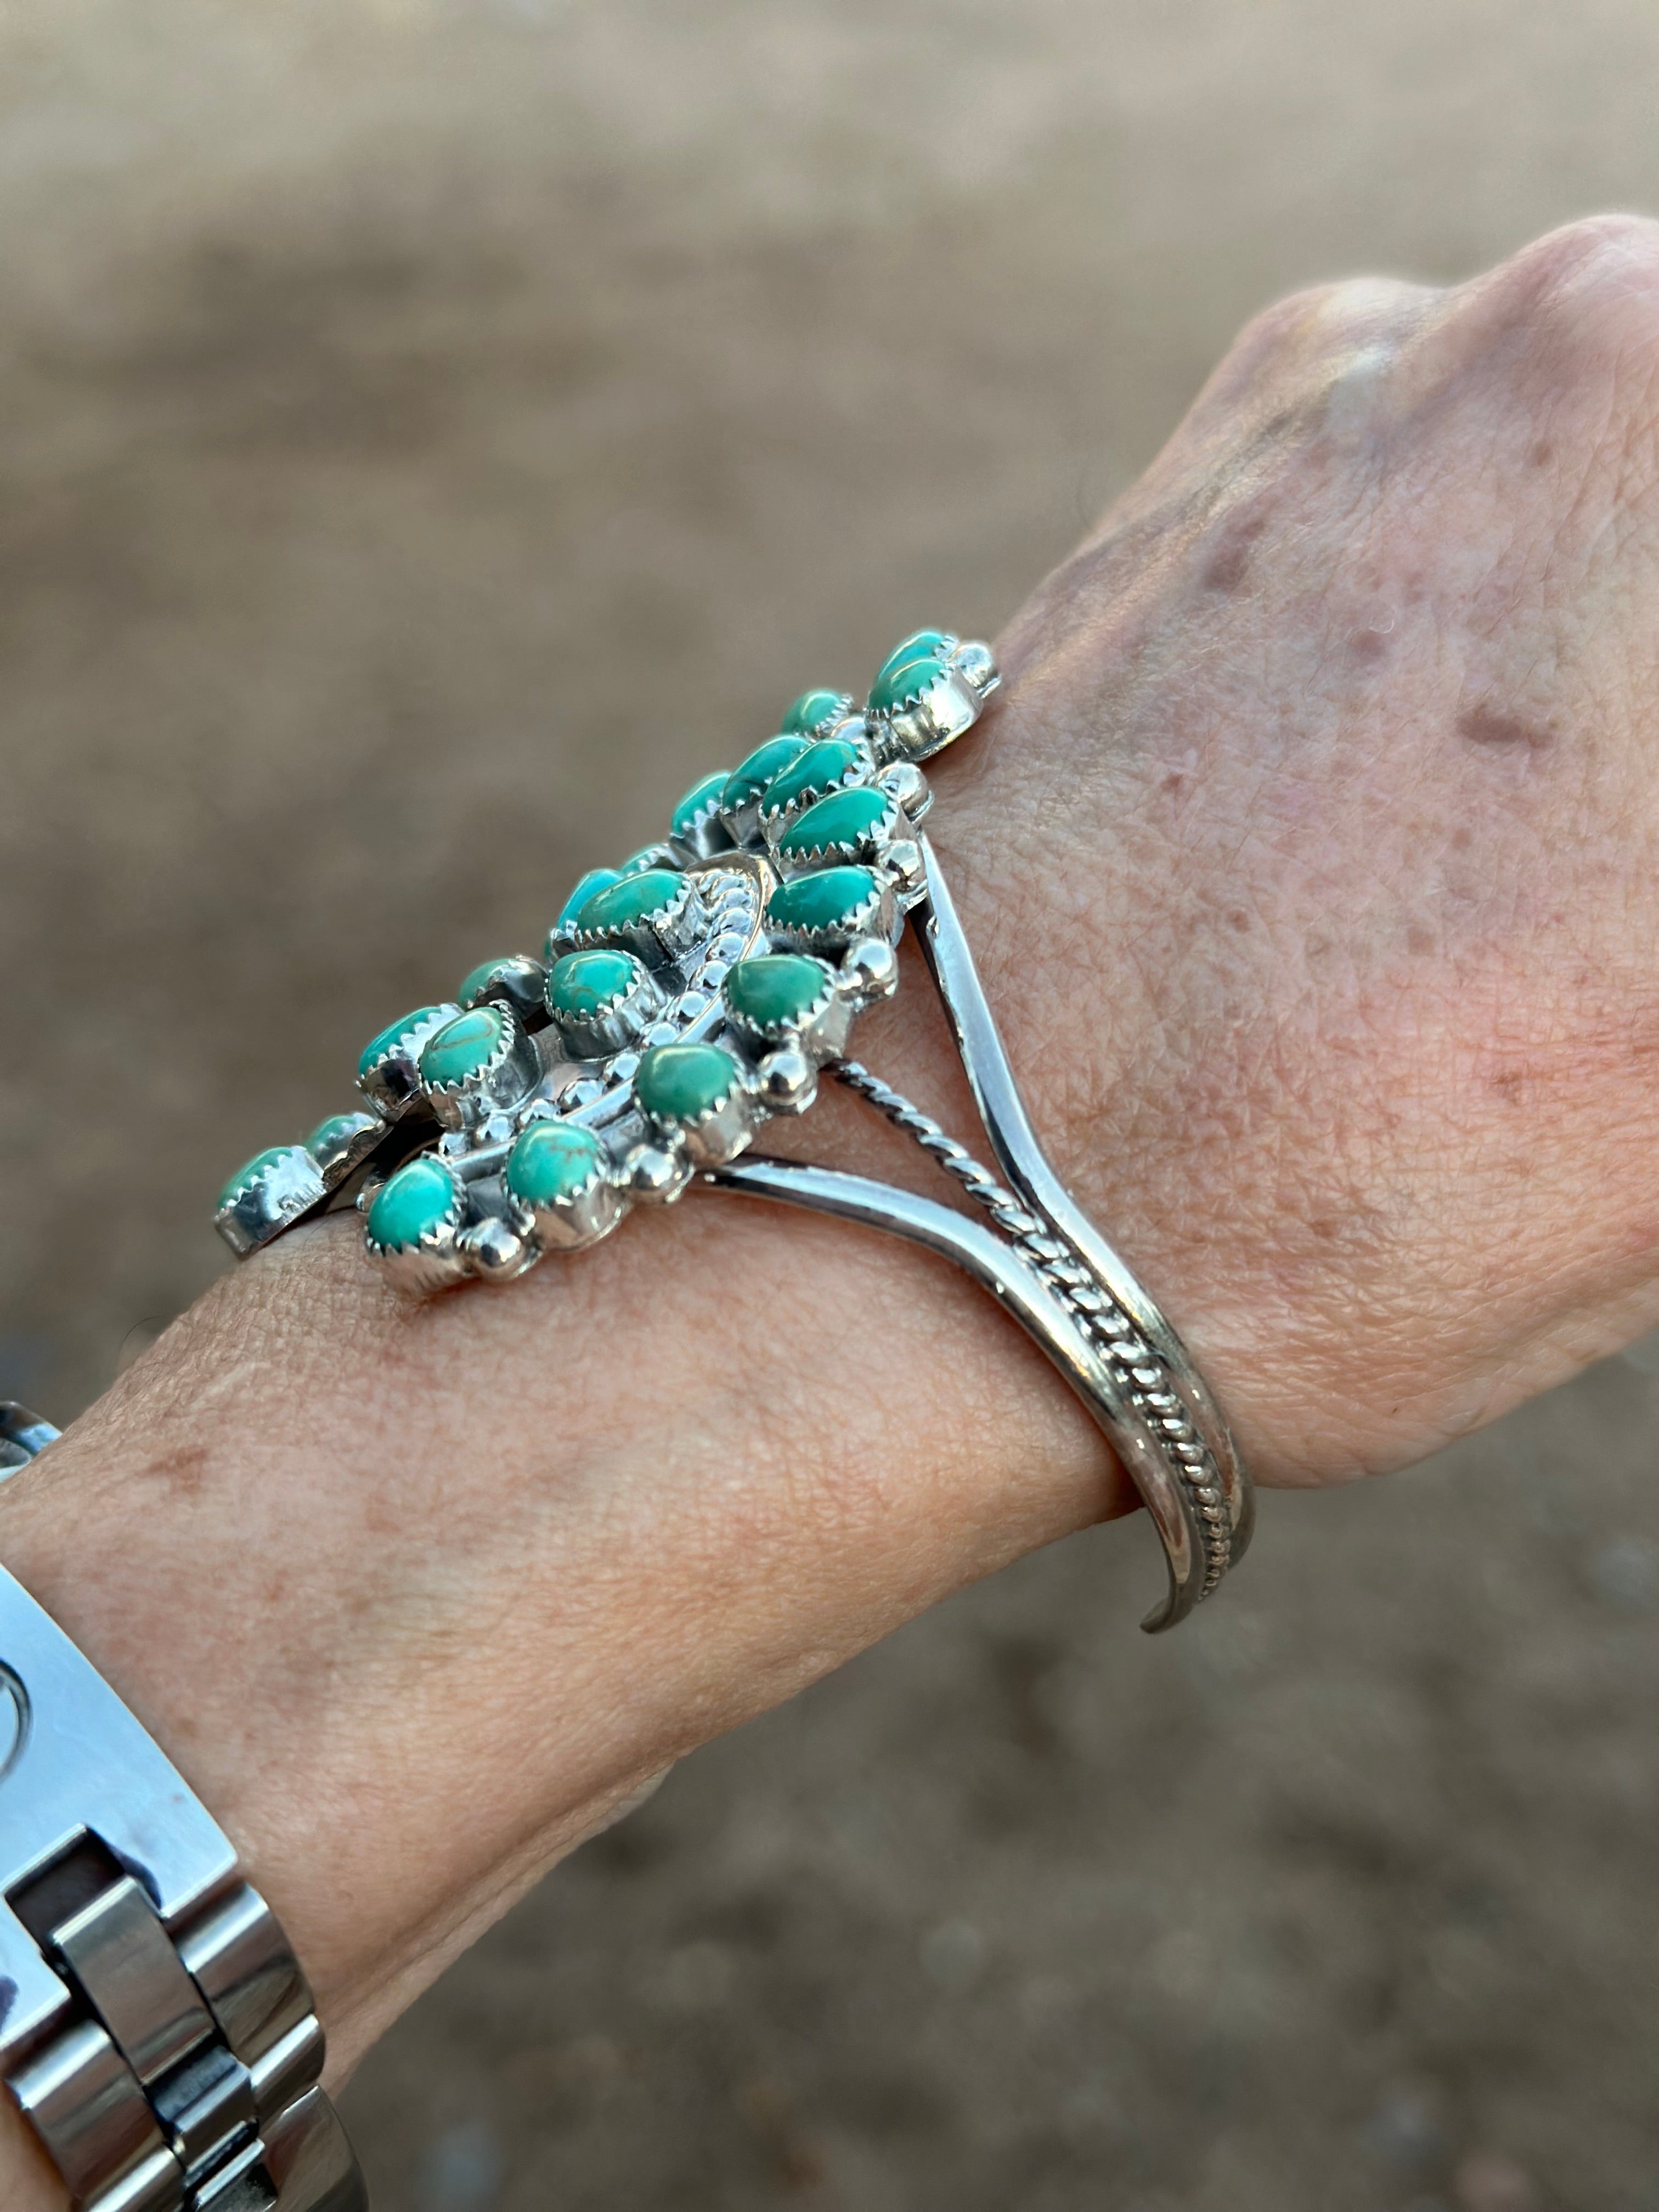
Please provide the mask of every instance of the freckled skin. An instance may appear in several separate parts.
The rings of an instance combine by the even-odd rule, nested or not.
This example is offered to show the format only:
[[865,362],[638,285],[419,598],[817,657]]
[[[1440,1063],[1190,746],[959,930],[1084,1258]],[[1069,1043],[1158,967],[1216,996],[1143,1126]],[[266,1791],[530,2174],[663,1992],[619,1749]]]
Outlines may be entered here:
[[[1438,292],[1367,280],[1280,302],[1246,329],[1155,464],[1008,628],[1004,699],[978,732],[936,763],[935,835],[1036,1121],[1064,1175],[1188,1336],[1264,1480],[1317,1483],[1411,1460],[1659,1322],[1659,227],[1612,217],[1553,234],[1472,283]],[[1127,1501],[1091,1425],[992,1303],[908,1247],[757,1208],[691,1200],[519,1285],[402,1306],[363,1266],[354,1222],[319,1223],[226,1279],[134,1364],[37,1468],[0,1488],[0,1553],[107,1671],[234,1835],[309,1966],[341,2064],[546,1867],[684,1750],[766,1708],[963,1583]],[[860,1054],[959,1127],[972,1112],[909,950],[900,999],[871,1015]],[[776,1127],[777,1150],[914,1173],[899,1140],[830,1085],[809,1118]],[[62,2205],[19,2129],[0,2114],[0,2203],[16,2212]],[[842,1387],[849,1344],[865,1389]]]
[[1458,734],[1475,744],[1523,748],[1540,752],[1555,742],[1554,731],[1498,711],[1486,705],[1473,706],[1460,716],[1456,726]]
[[[1659,1097],[1649,1078],[1659,1032],[1659,786],[1650,740],[1659,699],[1649,614],[1659,589],[1659,232],[1612,218],[1553,235],[1474,283],[1444,293],[1366,280],[1281,302],[1246,331],[1149,473],[1034,597],[1006,640],[1013,703],[973,790],[1020,829],[987,855],[944,804],[939,836],[976,872],[975,925],[1007,959],[1028,927],[1015,891],[1043,862],[1090,889],[1061,902],[1045,937],[1053,952],[1005,1025],[1064,1062],[1070,1164],[1150,1279],[1206,1284],[1182,1316],[1242,1377],[1228,1401],[1250,1427],[1249,1370],[1262,1377],[1280,1473],[1396,1464],[1659,1319]],[[1109,947],[1109,998],[1079,1042],[1068,1018],[1080,971]],[[1365,1310],[1364,1355],[1343,1322]]]

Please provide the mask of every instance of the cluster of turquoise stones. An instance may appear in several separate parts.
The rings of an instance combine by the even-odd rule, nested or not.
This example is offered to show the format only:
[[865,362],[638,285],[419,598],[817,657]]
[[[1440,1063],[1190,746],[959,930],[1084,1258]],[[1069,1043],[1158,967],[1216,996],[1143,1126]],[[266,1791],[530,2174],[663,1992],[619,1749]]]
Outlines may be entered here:
[[[224,1187],[218,1224],[238,1250],[251,1249],[315,1207],[367,1163],[367,1246],[393,1277],[422,1290],[469,1272],[506,1278],[552,1244],[592,1242],[639,1196],[672,1197],[691,1170],[739,1152],[769,1111],[798,1111],[811,1098],[817,1066],[842,1049],[848,1024],[866,1002],[891,987],[890,948],[924,883],[915,830],[930,795],[915,763],[966,727],[998,679],[987,648],[929,629],[908,638],[883,665],[861,709],[848,694],[817,688],[796,700],[776,732],[732,769],[702,777],[672,812],[667,839],[581,879],[562,908],[542,955],[489,959],[470,971],[453,1000],[424,1006],[385,1028],[365,1048],[357,1071],[367,1110],[330,1118],[301,1145],[263,1152]],[[378,1160],[410,1149],[418,1153],[381,1178]]]

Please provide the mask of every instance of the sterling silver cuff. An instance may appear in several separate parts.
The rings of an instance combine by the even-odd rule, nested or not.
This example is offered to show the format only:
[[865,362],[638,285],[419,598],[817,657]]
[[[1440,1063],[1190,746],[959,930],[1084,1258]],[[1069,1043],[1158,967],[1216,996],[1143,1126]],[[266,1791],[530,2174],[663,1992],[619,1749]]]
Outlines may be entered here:
[[[1000,680],[988,647],[933,629],[914,634],[887,659],[861,708],[845,692],[809,691],[735,771],[702,778],[673,812],[668,838],[577,884],[538,957],[516,954],[482,963],[450,1000],[419,1008],[375,1036],[359,1061],[360,1109],[327,1120],[303,1143],[261,1152],[224,1186],[216,1223],[240,1256],[353,1197],[364,1215],[367,1255],[399,1290],[421,1297],[468,1279],[508,1281],[552,1250],[573,1252],[608,1236],[635,1206],[672,1202],[693,1187],[769,1199],[887,1230],[946,1257],[991,1292],[1049,1357],[1107,1435],[1157,1525],[1169,1566],[1169,1591],[1143,1626],[1158,1631],[1185,1617],[1244,1552],[1252,1525],[1251,1487],[1223,1417],[1170,1323],[1071,1198],[1045,1157],[1024,1109],[937,858],[921,827],[933,798],[920,764],[973,726]],[[913,926],[951,1024],[999,1176],[848,1054],[857,1017],[897,987],[896,944]],[[752,1155],[753,1139],[774,1115],[805,1113],[825,1074],[862,1097],[933,1157],[975,1210],[972,1214],[853,1174]]]

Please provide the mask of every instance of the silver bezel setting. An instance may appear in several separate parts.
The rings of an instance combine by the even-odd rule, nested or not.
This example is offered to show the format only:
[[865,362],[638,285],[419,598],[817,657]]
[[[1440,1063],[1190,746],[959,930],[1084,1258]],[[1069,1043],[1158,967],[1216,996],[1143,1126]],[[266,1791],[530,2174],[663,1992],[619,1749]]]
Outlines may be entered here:
[[[386,1245],[375,1239],[366,1222],[364,1241],[366,1255],[395,1288],[417,1297],[427,1297],[459,1280],[468,1271],[465,1257],[458,1248],[458,1239],[467,1221],[466,1188],[449,1161],[441,1161],[455,1186],[455,1200],[450,1212],[435,1228],[423,1233],[414,1244]],[[377,1192],[365,1194],[370,1203]]]
[[399,1033],[358,1077],[359,1087],[370,1103],[388,1121],[399,1117],[424,1096],[418,1069],[420,1054],[428,1039],[464,1010],[457,1002],[443,1002]]
[[809,810],[803,809],[782,822],[769,836],[777,866],[786,878],[812,873],[830,866],[869,863],[881,860],[890,847],[908,834],[910,821],[902,806],[872,778],[865,783],[843,785],[842,789],[868,788],[886,802],[883,814],[850,839],[838,839],[828,844],[783,853],[781,843]]
[[951,743],[975,721],[988,700],[1001,681],[989,647],[976,641],[966,642],[947,638],[944,668],[937,678],[902,706],[871,718],[879,725],[876,745],[884,759],[921,763]]
[[815,738],[811,743],[845,742],[854,749],[855,758],[841,775],[824,785],[813,787],[769,808],[763,793],[756,811],[757,827],[768,848],[775,848],[780,838],[799,816],[823,799],[873,781],[878,763],[861,717],[855,725],[844,722],[823,738]]
[[[677,860],[654,864],[680,877],[678,888],[662,905],[638,919],[596,930],[576,927],[571,933],[572,950],[612,948],[632,951],[651,969],[670,967],[697,945],[708,919],[696,878]],[[641,868],[618,880],[623,882],[653,870]]]
[[625,1202],[614,1163],[598,1168],[592,1180],[571,1195],[532,1205],[522,1200],[514,1199],[527,1218],[528,1231],[543,1250],[576,1251],[602,1239],[618,1221]]
[[364,1112],[347,1112],[331,1118],[345,1125],[326,1146],[319,1146],[313,1139],[307,1146],[317,1164],[326,1188],[333,1190],[368,1156],[385,1133],[385,1123],[378,1115]]
[[668,1002],[661,985],[653,971],[640,962],[628,989],[589,1016],[570,1014],[549,1007],[552,1025],[568,1054],[577,1060],[594,1059],[621,1052],[637,1042],[654,1023]]
[[849,945],[874,937],[891,941],[902,919],[895,879],[883,871],[872,871],[873,888],[867,900],[844,917],[822,927],[768,921],[769,931],[779,949],[804,951],[822,957],[842,952]]
[[744,1065],[733,1055],[733,1077],[731,1089],[717,1104],[694,1116],[659,1115],[647,1108],[641,1109],[647,1128],[662,1151],[682,1148],[694,1167],[705,1168],[724,1164],[738,1156],[751,1143],[757,1123],[756,1101],[745,1077]]
[[548,969],[545,962],[529,955],[513,955],[495,963],[486,983],[477,992],[463,995],[459,1002],[464,1012],[483,1004],[496,1004],[509,1006],[526,1028],[532,1030],[544,1024],[548,1015],[544,996]]
[[468,1131],[486,1126],[495,1117],[511,1113],[530,1096],[544,1073],[540,1053],[510,1003],[502,1000],[489,1002],[501,1024],[501,1036],[485,1063],[463,1078],[447,1082],[427,1081],[426,1094],[436,1119],[449,1131]]
[[215,1215],[215,1225],[239,1257],[249,1253],[304,1215],[325,1198],[327,1188],[322,1169],[306,1146],[296,1145],[281,1149],[280,1157],[251,1175]]
[[712,859],[733,848],[737,842],[727,827],[717,792],[699,808],[688,822],[673,829],[669,844],[679,861]]
[[660,868],[678,870],[684,866],[684,854],[672,836],[639,848],[626,858],[619,871],[619,878],[631,877]]

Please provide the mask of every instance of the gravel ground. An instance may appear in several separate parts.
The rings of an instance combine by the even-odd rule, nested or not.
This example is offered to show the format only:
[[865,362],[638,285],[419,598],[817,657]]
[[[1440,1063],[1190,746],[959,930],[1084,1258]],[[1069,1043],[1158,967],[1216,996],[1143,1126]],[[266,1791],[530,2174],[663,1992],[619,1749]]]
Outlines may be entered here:
[[[1659,209],[1659,16],[1638,0],[1402,0],[1383,11],[1291,0],[1021,0],[1021,3],[487,0],[15,0],[0,19],[0,605],[8,1069],[0,1094],[5,1248],[0,1385],[66,1418],[218,1267],[205,1210],[224,1167],[337,1100],[362,1036],[498,944],[531,943],[580,865],[639,842],[705,759],[744,750],[806,678],[858,678],[915,619],[990,629],[1152,451],[1239,320],[1286,286],[1363,267],[1451,279],[1554,222],[1607,204]],[[1648,1446],[1659,1381],[1620,1361],[1404,1480],[1268,1504],[1249,1571],[1210,1617],[1156,1644],[1132,1629],[1155,1565],[1141,1528],[1077,1539],[956,1601],[778,1715],[688,1763],[642,1813],[562,1869],[429,1996],[363,2068],[346,2101],[385,2212],[1659,2212],[1653,1686],[1659,1655],[1659,1519]]]

